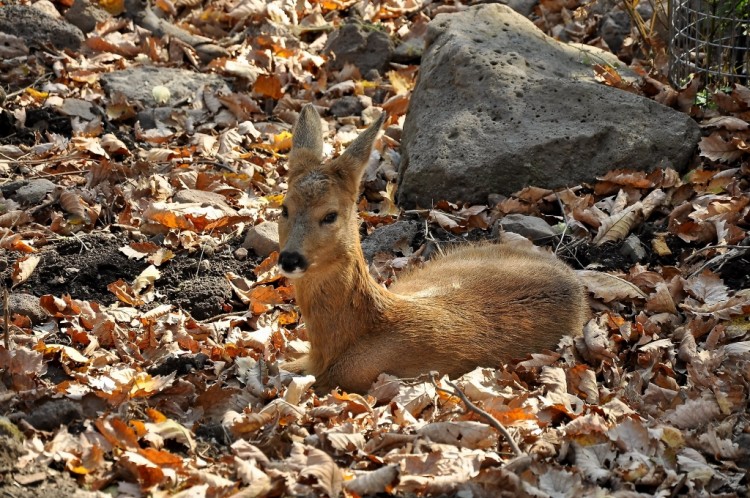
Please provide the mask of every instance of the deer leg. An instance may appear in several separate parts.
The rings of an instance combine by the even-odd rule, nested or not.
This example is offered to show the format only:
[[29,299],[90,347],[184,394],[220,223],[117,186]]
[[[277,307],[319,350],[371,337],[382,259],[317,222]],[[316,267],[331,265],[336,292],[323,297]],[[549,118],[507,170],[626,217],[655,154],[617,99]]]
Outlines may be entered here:
[[280,368],[294,374],[311,374],[311,366],[310,362],[309,355],[305,355],[295,360],[288,362],[283,363]]

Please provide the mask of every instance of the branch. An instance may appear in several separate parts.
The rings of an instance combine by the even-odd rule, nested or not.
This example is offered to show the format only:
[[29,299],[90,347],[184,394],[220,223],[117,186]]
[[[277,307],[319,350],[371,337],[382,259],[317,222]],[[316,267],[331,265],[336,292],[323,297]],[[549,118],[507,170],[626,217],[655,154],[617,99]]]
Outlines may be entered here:
[[447,394],[451,396],[455,396],[460,398],[466,407],[466,411],[474,412],[484,419],[487,423],[501,433],[508,443],[516,457],[523,457],[527,455],[522,451],[506,428],[492,415],[488,412],[478,407],[470,401],[466,395],[453,383],[449,381],[445,381],[454,391],[450,391],[440,387],[435,380],[435,372],[430,372],[430,379],[434,387],[439,391]]

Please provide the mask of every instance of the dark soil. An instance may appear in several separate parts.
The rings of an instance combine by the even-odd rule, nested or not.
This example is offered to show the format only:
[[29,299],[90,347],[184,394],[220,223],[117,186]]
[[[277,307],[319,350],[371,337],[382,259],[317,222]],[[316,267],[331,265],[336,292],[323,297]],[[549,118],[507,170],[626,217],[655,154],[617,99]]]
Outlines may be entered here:
[[[29,280],[13,290],[40,296],[48,294],[58,296],[68,294],[76,299],[93,301],[106,305],[114,303],[117,297],[107,289],[108,285],[121,279],[130,283],[150,264],[146,261],[130,259],[119,250],[130,242],[126,234],[116,234],[101,231],[58,240],[44,247],[40,253],[42,258]],[[239,261],[232,254],[242,241],[238,239],[231,244],[212,250],[211,258],[199,251],[189,254],[183,251],[160,267],[161,277],[155,282],[155,289],[159,293],[156,304],[171,304],[184,309],[197,319],[205,319],[228,311],[237,306],[244,306],[237,300],[233,300],[231,289],[226,279],[226,272],[232,272],[254,280],[252,270],[260,260],[251,257],[244,261]],[[19,254],[11,253],[6,268],[0,274],[5,285],[10,286],[12,266]]]

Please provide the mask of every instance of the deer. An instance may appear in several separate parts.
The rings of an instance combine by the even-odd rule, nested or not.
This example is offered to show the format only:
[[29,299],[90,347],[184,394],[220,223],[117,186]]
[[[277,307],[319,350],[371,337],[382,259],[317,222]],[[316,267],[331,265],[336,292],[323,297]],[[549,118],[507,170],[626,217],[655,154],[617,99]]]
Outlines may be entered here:
[[455,378],[479,366],[498,368],[502,363],[536,352],[554,349],[564,335],[580,334],[589,314],[586,294],[574,271],[552,253],[522,249],[510,244],[488,243],[458,246],[430,260],[420,268],[404,271],[387,290],[372,277],[361,248],[357,204],[362,176],[385,116],[384,112],[335,159],[323,162],[323,139],[321,119],[312,103],[304,106],[293,129],[292,146],[288,158],[288,190],[282,203],[278,225],[280,250],[278,264],[280,273],[291,280],[310,344],[309,353],[280,367],[293,374],[314,374],[316,392],[326,393],[337,387],[349,392],[366,393],[382,372],[401,378],[415,378],[434,371]]

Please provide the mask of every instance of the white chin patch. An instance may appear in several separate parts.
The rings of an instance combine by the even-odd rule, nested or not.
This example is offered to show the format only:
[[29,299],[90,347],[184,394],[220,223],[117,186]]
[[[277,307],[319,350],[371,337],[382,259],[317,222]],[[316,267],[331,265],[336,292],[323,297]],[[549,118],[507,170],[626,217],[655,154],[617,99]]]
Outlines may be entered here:
[[288,272],[279,267],[279,271],[281,275],[285,277],[290,279],[294,279],[299,278],[304,275],[305,271],[301,269],[297,268],[292,272]]

